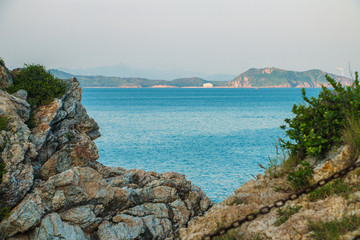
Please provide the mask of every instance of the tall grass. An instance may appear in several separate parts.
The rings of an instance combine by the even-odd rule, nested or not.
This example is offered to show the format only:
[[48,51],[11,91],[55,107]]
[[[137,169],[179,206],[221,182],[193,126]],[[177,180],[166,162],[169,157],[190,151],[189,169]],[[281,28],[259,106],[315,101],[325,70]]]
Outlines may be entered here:
[[330,221],[325,221],[315,222],[309,221],[309,226],[312,231],[311,237],[316,240],[335,240],[340,239],[341,236],[347,233],[355,230],[359,228],[360,228],[360,216],[353,215],[349,217],[345,216],[341,219],[340,220],[336,218]]
[[351,157],[353,159],[357,158],[359,156],[360,152],[360,119],[353,116],[347,116],[346,119],[346,123],[343,132],[343,139],[344,143],[348,145],[350,147]]

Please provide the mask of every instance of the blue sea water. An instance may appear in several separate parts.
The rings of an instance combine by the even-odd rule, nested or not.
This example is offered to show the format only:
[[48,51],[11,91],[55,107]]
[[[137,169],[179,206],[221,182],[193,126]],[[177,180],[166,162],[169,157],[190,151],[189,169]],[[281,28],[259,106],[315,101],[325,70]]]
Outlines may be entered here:
[[[279,126],[284,124],[283,120],[292,116],[291,109],[293,104],[302,102],[300,89],[223,89],[219,88],[209,89],[186,88],[166,89],[93,89],[84,89],[82,101],[91,117],[98,122],[102,137],[95,141],[99,149],[100,162],[108,166],[120,166],[127,169],[141,169],[159,172],[175,171],[186,175],[187,179],[202,189],[213,201],[220,202],[230,195],[237,188],[243,183],[259,173],[263,172],[258,163],[267,166],[269,156],[276,156],[275,145],[279,136],[283,137],[284,133]],[[321,89],[307,89],[308,96],[317,96]]]

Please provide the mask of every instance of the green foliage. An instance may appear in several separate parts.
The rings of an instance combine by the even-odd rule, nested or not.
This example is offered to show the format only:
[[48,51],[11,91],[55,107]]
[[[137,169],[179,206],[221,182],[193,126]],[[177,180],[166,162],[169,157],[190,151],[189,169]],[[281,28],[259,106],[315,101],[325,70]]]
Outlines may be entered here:
[[74,137],[74,135],[68,132],[66,132],[65,135],[67,137],[68,141],[71,141]]
[[[282,147],[281,147],[280,143],[276,143],[275,147],[276,149],[276,156],[272,158],[270,157],[268,157],[269,159],[267,171],[271,179],[272,178],[277,178],[281,176],[282,176],[283,172],[282,167],[281,169],[280,165],[284,166],[284,164],[288,158],[289,157],[287,151]],[[263,168],[260,164],[259,166]]]
[[286,125],[280,127],[285,130],[286,134],[290,141],[281,139],[281,146],[289,150],[295,165],[306,156],[324,156],[330,149],[334,145],[341,143],[342,139],[342,133],[345,123],[346,116],[352,116],[358,120],[360,116],[360,87],[358,79],[358,75],[356,72],[356,78],[352,86],[344,87],[326,74],[326,79],[334,89],[329,89],[324,87],[317,98],[314,97],[310,98],[306,97],[305,89],[302,89],[302,96],[306,104],[294,105],[292,111],[296,116],[292,119],[285,119]]
[[299,210],[303,207],[301,206],[288,206],[283,209],[277,209],[277,212],[278,218],[275,222],[274,224],[275,226],[279,226],[286,222],[291,216],[299,212]]
[[353,215],[349,217],[343,215],[343,218],[339,220],[336,217],[334,220],[328,221],[321,221],[316,223],[312,221],[309,221],[309,227],[313,232],[311,236],[313,239],[318,240],[335,240],[340,239],[340,236],[357,229],[360,227],[360,217],[358,216]]
[[[5,207],[0,208],[0,221],[5,218],[8,217],[11,210],[9,207],[5,206]],[[1,158],[0,161],[0,185],[2,182],[2,176],[7,172],[6,169],[5,165],[1,162]],[[2,193],[0,190],[0,202],[2,199]]]
[[33,110],[40,106],[48,104],[56,97],[61,97],[65,92],[66,87],[64,82],[58,78],[54,78],[54,76],[46,70],[44,66],[38,65],[32,64],[34,65],[26,65],[17,76],[13,80],[14,84],[7,89],[8,93],[13,93],[21,89],[27,90],[28,94],[28,100]]
[[5,64],[4,60],[0,57],[0,65],[5,66]]
[[320,199],[324,199],[333,195],[341,195],[345,197],[351,192],[351,187],[344,183],[344,181],[342,180],[337,179],[337,180],[319,188],[308,194],[308,198],[310,201],[314,201]]
[[9,120],[8,117],[0,117],[0,131],[5,130],[9,129],[8,128],[8,124]]
[[7,172],[6,169],[5,165],[4,164],[0,162],[0,183],[2,183],[2,176]]
[[360,154],[360,119],[356,118],[353,116],[347,116],[345,126],[343,130],[343,139],[344,143],[348,145],[350,148],[351,158],[357,158]]
[[301,162],[300,165],[300,167],[296,170],[288,173],[287,179],[294,188],[298,190],[310,185],[310,181],[311,181],[313,173],[313,169],[311,168],[310,163],[306,162]]
[[28,129],[32,129],[36,127],[36,122],[34,116],[34,112],[32,111],[29,116],[29,119],[24,123],[30,128]]
[[0,208],[0,221],[8,217],[11,211],[12,210],[8,207],[6,206],[2,208]]

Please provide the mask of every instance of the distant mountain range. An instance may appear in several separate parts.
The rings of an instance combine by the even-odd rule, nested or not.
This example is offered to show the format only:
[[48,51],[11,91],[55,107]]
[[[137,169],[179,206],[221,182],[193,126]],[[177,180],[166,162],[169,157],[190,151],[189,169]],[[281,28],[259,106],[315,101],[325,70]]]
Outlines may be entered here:
[[81,75],[76,75],[55,69],[50,69],[51,73],[58,78],[65,79],[73,77],[77,77],[82,87],[114,87],[131,88],[154,87],[203,87],[203,83],[210,83],[215,87],[246,88],[266,88],[281,87],[285,88],[308,87],[321,87],[322,85],[329,86],[324,76],[327,74],[344,85],[349,85],[353,82],[351,79],[332,74],[319,70],[312,70],[300,72],[294,71],[289,71],[271,67],[272,68],[259,68],[261,69],[252,68],[236,77],[230,81],[216,81],[195,77],[178,78],[170,81],[164,80],[151,80],[146,78],[132,77],[127,78],[119,77],[113,77],[97,75],[93,76]]
[[214,81],[229,81],[233,79],[237,75],[223,74],[217,74],[211,75],[199,72],[188,71],[175,69],[170,70],[148,69],[140,69],[131,67],[121,63],[113,66],[104,66],[91,68],[69,69],[65,68],[61,68],[58,70],[76,75],[96,76],[94,75],[110,77],[134,78],[158,79],[165,80],[171,80],[179,78],[190,78],[194,76]]

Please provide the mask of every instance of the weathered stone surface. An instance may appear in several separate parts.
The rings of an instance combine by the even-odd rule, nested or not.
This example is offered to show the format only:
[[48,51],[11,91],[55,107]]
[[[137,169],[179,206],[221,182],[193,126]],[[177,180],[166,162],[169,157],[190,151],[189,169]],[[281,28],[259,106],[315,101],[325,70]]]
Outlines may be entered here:
[[36,155],[36,151],[33,145],[29,140],[30,136],[30,131],[24,122],[28,119],[30,111],[30,105],[25,101],[0,90],[0,117],[8,117],[8,130],[0,132],[0,148],[3,151],[0,153],[1,161],[5,164],[6,172],[3,177],[0,187],[4,193],[0,202],[0,208],[5,205],[12,207],[19,203],[33,184],[33,168],[29,160]]
[[30,195],[29,195],[17,206],[12,210],[10,216],[6,219],[1,222],[0,227],[0,239],[3,239],[7,237],[12,236],[18,233],[23,233],[28,230],[37,226],[40,222],[42,217],[45,213],[45,209],[43,208],[43,204],[40,196],[35,193]]
[[45,240],[52,239],[75,240],[73,239],[80,240],[88,240],[84,233],[80,227],[76,225],[72,225],[62,221],[60,217],[57,213],[53,213],[46,216],[41,222],[40,226],[34,229],[29,236],[29,240]]
[[21,99],[26,101],[27,99],[28,94],[27,91],[23,90],[19,90],[13,94],[14,96]]
[[9,87],[13,82],[12,78],[9,71],[3,63],[4,62],[0,61],[0,89],[3,89]]
[[114,217],[117,223],[114,224],[106,221],[99,226],[97,233],[98,238],[101,240],[115,240],[122,239],[126,240],[135,239],[152,239],[148,232],[146,226],[141,218],[129,216],[123,214]]
[[123,212],[134,216],[139,216],[141,217],[149,215],[153,215],[159,218],[169,218],[169,210],[166,204],[160,203],[144,203],[146,204],[139,205],[129,209],[128,209]]
[[[287,221],[278,227],[273,224],[279,219],[276,209],[267,214],[258,216],[255,220],[243,224],[232,232],[232,238],[247,239],[253,239],[255,235],[262,239],[283,239],[287,240],[294,239],[310,239],[310,230],[308,226],[309,219],[315,222],[332,220],[335,218],[340,219],[345,215],[349,216],[352,215],[360,216],[360,202],[357,201],[357,192],[355,192],[348,197],[339,195],[333,195],[326,198],[310,201],[306,195],[302,196],[296,200],[288,202],[283,208],[290,206],[300,206],[302,207],[298,212],[291,215]],[[271,178],[267,172],[264,176],[258,175],[256,180],[250,180],[237,189],[234,194],[218,205],[213,206],[204,216],[200,216],[193,218],[187,224],[187,228],[180,229],[180,235],[181,239],[201,239],[206,234],[214,233],[220,226],[225,227],[229,226],[235,221],[245,217],[245,216],[258,210],[267,205],[271,205],[278,200],[286,198],[293,191],[287,181],[285,176],[277,178]],[[307,159],[315,168],[313,182],[325,178],[349,165],[351,161],[348,146],[343,146],[332,152],[322,160],[312,159]],[[360,184],[360,168],[348,174],[344,179],[345,184],[356,189]],[[350,237],[360,233],[359,230],[348,234]]]
[[157,218],[154,216],[150,215],[143,218],[143,220],[150,231],[152,236],[152,239],[172,239],[174,238],[174,234],[172,231],[171,226],[172,224],[170,220],[165,218]]
[[65,211],[61,213],[60,212],[60,216],[63,221],[67,221],[73,223],[71,224],[80,226],[83,230],[88,232],[90,231],[94,231],[100,223],[103,220],[100,218],[96,218],[96,216],[93,211],[95,206],[91,205],[86,205],[84,206],[76,207]]

